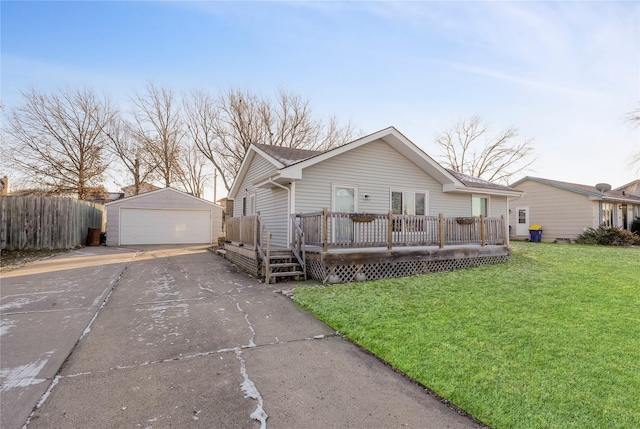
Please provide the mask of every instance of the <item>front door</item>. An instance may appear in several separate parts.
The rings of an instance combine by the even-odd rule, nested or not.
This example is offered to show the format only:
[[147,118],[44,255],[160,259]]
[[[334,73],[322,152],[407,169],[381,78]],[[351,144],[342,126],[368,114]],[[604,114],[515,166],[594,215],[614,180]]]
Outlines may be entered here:
[[529,207],[520,207],[516,209],[516,236],[524,236],[529,234],[528,230],[530,225],[529,216]]
[[[356,213],[356,202],[357,188],[352,186],[339,186],[334,186],[333,201],[333,211],[340,213]],[[333,226],[334,234],[333,233],[335,242],[352,242],[354,238],[354,234],[353,221],[348,218],[336,218]]]

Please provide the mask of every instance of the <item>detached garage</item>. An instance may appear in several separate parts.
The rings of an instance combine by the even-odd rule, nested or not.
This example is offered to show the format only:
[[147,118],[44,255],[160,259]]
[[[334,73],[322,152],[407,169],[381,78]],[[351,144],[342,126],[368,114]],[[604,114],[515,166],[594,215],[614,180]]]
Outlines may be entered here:
[[107,203],[106,244],[111,246],[124,245],[155,244],[209,244],[217,242],[218,236],[223,235],[222,228],[223,208],[215,203],[201,199],[171,188],[165,188]]

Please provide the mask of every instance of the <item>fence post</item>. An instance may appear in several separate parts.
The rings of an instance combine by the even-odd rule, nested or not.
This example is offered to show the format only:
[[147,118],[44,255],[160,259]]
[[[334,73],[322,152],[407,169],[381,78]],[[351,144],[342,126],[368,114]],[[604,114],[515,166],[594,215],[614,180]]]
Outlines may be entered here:
[[323,248],[323,252],[327,252],[328,250],[328,210],[327,208],[323,208],[322,221],[322,236]]
[[439,213],[439,248],[443,248],[445,243],[444,230],[444,215],[443,213]]
[[388,232],[387,236],[388,246],[388,250],[392,250],[393,232],[393,212],[390,210],[388,213]]
[[486,246],[486,226],[485,217],[484,215],[480,215],[481,233],[481,245],[482,247]]

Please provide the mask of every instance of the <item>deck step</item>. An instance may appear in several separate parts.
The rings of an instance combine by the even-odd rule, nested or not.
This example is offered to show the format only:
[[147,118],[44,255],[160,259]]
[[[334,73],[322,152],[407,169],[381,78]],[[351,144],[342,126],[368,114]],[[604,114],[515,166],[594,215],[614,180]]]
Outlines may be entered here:
[[286,262],[284,263],[271,263],[270,266],[272,268],[281,268],[294,267],[298,267],[301,265],[297,262]]
[[305,274],[301,271],[289,271],[285,272],[272,272],[269,276],[273,278],[276,277],[285,277],[300,276]]

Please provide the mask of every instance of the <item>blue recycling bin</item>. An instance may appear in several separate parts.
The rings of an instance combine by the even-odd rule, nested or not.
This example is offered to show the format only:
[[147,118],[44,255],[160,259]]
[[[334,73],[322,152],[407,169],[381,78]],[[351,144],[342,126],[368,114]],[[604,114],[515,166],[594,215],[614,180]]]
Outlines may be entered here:
[[540,225],[533,225],[529,228],[530,238],[530,242],[541,242],[542,230],[542,226]]

